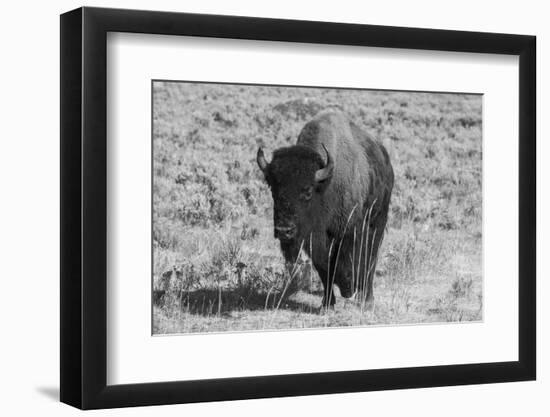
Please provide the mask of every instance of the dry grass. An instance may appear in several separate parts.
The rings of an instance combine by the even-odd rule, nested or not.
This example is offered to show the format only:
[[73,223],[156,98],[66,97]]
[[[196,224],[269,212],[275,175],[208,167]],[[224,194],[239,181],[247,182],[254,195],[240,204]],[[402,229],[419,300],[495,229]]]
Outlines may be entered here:
[[[178,333],[436,322],[480,320],[482,316],[481,235],[481,100],[479,96],[415,93],[305,89],[173,83],[156,83],[154,90],[154,241],[154,333]],[[319,109],[337,105],[359,125],[379,137],[390,153],[396,176],[388,229],[380,253],[375,282],[375,309],[367,312],[360,300],[348,300],[338,297],[335,310],[320,311],[322,288],[307,258],[299,259],[288,271],[273,236],[271,196],[255,164],[255,152],[259,144],[270,150],[293,143],[301,127]]]

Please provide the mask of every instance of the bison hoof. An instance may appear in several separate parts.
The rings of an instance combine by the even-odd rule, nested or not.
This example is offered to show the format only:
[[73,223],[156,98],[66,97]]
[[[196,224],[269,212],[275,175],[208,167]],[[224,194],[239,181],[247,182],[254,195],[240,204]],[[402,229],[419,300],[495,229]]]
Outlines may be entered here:
[[330,301],[328,301],[326,296],[322,298],[321,307],[322,308],[328,309],[331,308],[333,309],[335,304],[335,299],[333,294],[330,298]]
[[355,294],[354,288],[350,285],[339,285],[340,293],[342,297],[346,298],[350,298],[354,296]]

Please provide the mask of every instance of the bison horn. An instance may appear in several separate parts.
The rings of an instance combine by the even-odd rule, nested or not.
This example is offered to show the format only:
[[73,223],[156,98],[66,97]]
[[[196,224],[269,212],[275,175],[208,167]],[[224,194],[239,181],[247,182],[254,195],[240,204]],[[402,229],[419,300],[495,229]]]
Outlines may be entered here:
[[265,158],[264,153],[262,147],[259,147],[257,154],[257,163],[260,169],[265,173],[266,170],[268,166],[268,163],[266,159]]
[[318,170],[315,174],[315,179],[317,183],[322,182],[328,179],[332,176],[334,167],[334,163],[327,149],[323,143],[322,145],[324,150],[325,150],[327,162],[324,168]]

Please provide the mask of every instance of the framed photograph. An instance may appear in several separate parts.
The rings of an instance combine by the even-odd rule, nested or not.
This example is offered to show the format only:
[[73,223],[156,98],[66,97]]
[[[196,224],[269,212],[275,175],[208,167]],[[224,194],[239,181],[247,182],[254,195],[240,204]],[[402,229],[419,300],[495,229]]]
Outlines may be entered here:
[[535,37],[531,36],[227,16],[92,8],[81,8],[61,15],[61,401],[85,409],[534,380],[536,373]]

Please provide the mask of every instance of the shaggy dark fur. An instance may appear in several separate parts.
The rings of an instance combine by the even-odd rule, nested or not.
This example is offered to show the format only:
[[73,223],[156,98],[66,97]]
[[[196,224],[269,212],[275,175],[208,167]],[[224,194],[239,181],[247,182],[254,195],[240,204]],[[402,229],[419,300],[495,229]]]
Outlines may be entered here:
[[[271,189],[274,202],[274,217],[275,235],[280,241],[282,251],[288,263],[296,262],[301,245],[312,261],[325,288],[324,306],[334,305],[333,284],[337,284],[343,297],[351,297],[357,290],[370,307],[373,302],[373,280],[379,248],[383,237],[394,180],[393,170],[386,149],[339,112],[323,112],[306,124],[299,135],[296,145],[275,150],[271,163],[266,162],[262,150],[258,150],[258,162]],[[332,160],[333,170],[318,171],[326,167],[329,161],[328,156]],[[329,176],[321,181],[316,180],[317,171]]]

